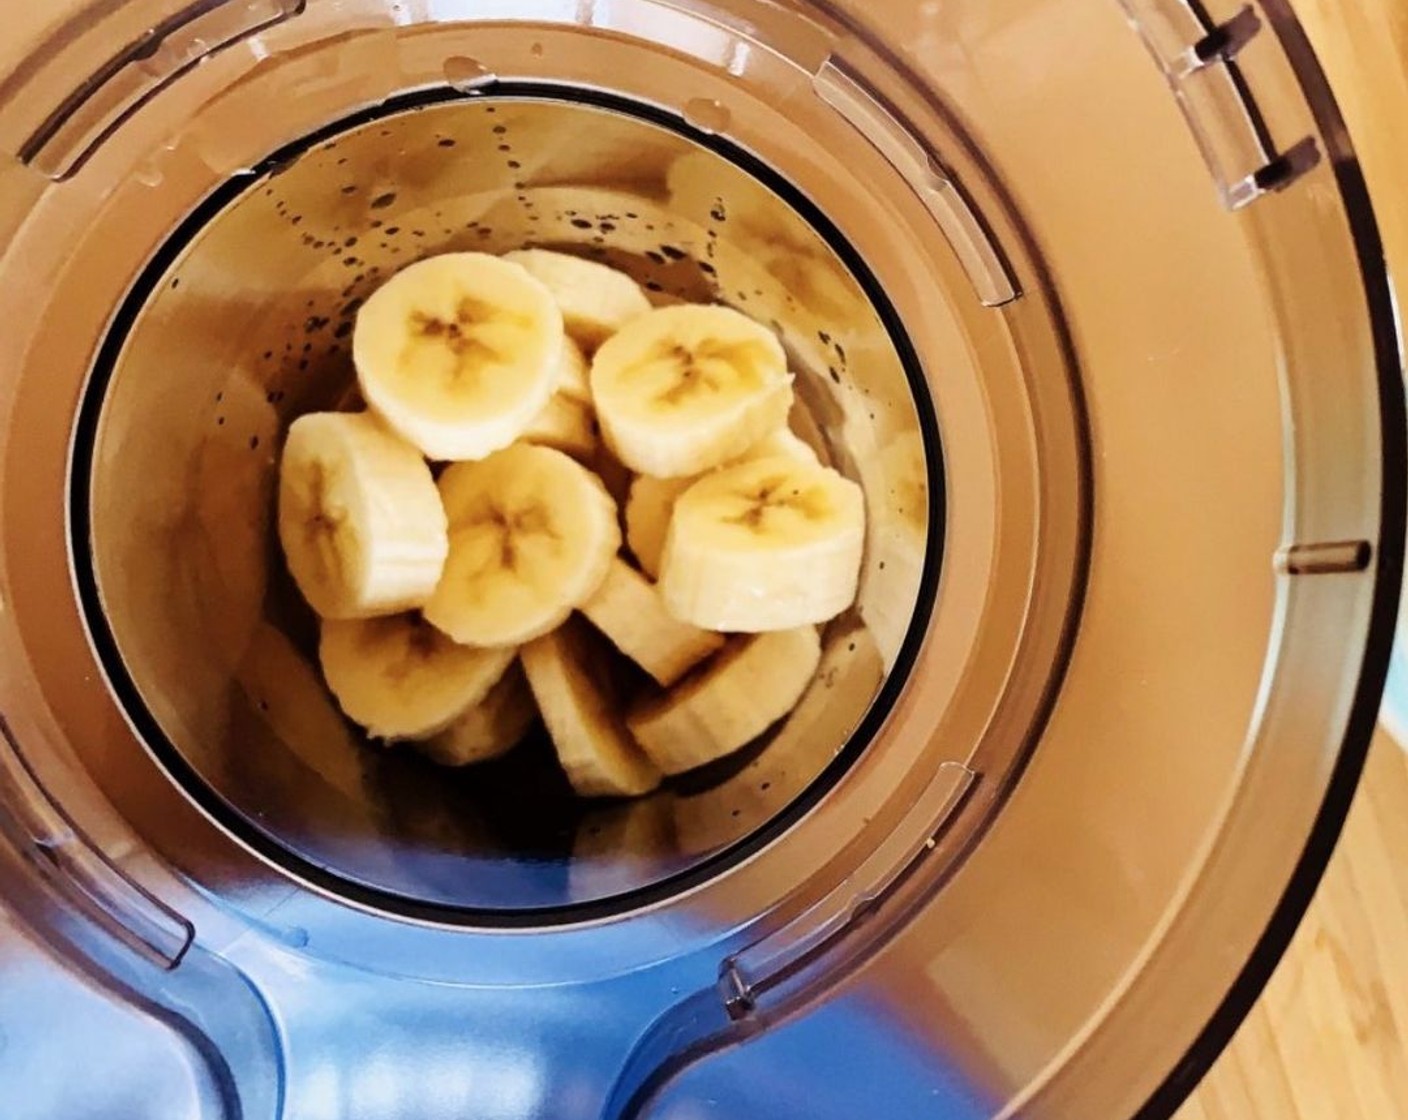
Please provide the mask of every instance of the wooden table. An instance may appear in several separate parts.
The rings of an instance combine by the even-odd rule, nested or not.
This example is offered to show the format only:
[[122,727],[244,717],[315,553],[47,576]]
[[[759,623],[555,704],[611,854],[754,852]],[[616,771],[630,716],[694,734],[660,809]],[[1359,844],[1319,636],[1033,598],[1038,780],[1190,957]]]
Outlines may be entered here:
[[1311,909],[1265,993],[1218,1064],[1179,1115],[1177,1120],[1405,1120],[1408,1116],[1408,756],[1382,732],[1376,737],[1360,792],[1339,847]]
[[[1335,857],[1303,925],[1263,997],[1211,1074],[1178,1116],[1178,1120],[1408,1120],[1408,755],[1381,732],[1376,738],[1360,792]],[[1296,6],[1329,74],[1369,180],[1391,267],[1408,277],[1408,0],[1296,0]]]

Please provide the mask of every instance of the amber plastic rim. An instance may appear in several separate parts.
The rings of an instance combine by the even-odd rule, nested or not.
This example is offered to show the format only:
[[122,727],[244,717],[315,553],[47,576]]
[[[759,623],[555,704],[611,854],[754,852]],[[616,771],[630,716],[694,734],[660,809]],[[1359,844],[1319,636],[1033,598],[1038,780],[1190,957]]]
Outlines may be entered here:
[[1364,294],[1372,320],[1378,370],[1380,419],[1384,466],[1380,511],[1380,537],[1373,619],[1347,728],[1322,805],[1291,877],[1265,929],[1225,996],[1185,1055],[1136,1114],[1133,1120],[1165,1120],[1173,1116],[1219,1059],[1258,1000],[1283,957],[1312,902],[1333,855],[1356,794],[1374,734],[1394,642],[1404,562],[1405,504],[1408,500],[1408,453],[1402,359],[1392,292],[1384,262],[1384,250],[1366,181],[1355,153],[1336,139],[1347,134],[1342,115],[1306,34],[1281,0],[1262,0],[1304,87],[1310,107],[1331,150],[1334,170],[1358,252]]

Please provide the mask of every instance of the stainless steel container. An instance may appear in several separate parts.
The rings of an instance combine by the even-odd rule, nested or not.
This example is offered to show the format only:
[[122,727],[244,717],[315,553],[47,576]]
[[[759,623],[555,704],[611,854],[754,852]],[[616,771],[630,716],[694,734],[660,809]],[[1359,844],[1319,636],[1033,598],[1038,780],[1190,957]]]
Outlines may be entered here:
[[[24,13],[0,93],[0,285],[10,312],[0,363],[0,884],[11,924],[2,966],[38,995],[0,1010],[0,1028],[33,1058],[6,1080],[25,1117],[187,1115],[318,1118],[930,1115],[1072,1117],[1167,1114],[1209,1062],[1266,976],[1310,894],[1351,794],[1383,681],[1401,572],[1404,467],[1397,337],[1372,214],[1333,102],[1284,0],[1242,6],[1166,0],[825,3],[796,0],[145,0]],[[569,801],[541,744],[500,769],[450,776],[356,742],[324,695],[269,532],[270,484],[288,421],[347,392],[349,328],[361,300],[400,265],[449,248],[507,249],[530,243],[570,249],[632,270],[658,299],[722,299],[772,324],[788,345],[814,441],[866,490],[871,525],[859,607],[826,632],[826,670],[791,721],[744,756],[632,806],[585,809]]]

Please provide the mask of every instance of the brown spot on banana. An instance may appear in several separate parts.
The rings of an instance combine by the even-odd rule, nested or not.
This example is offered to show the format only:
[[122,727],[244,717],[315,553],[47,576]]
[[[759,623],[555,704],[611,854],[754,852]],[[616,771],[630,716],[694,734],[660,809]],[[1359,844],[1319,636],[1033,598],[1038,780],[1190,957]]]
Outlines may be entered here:
[[327,505],[328,483],[325,468],[319,463],[313,463],[311,471],[310,488],[310,506],[315,511],[305,522],[304,529],[310,552],[317,559],[319,577],[325,580],[340,581],[344,562],[342,551],[338,546],[340,537],[350,532],[346,512]]
[[722,371],[729,370],[736,376],[746,376],[768,357],[764,347],[753,341],[732,343],[707,340],[692,349],[677,342],[662,342],[642,365],[661,362],[672,363],[677,369],[677,382],[656,396],[656,403],[674,407],[709,392],[716,392],[727,386]]
[[725,522],[756,530],[764,530],[770,514],[784,510],[793,510],[809,520],[822,520],[830,511],[830,507],[823,494],[814,487],[804,490],[794,485],[784,492],[788,485],[785,480],[778,479],[764,482],[750,495],[744,496],[749,505],[743,512],[726,518]]
[[514,572],[518,569],[520,549],[525,538],[538,537],[547,539],[560,546],[562,538],[541,506],[533,506],[512,512],[493,505],[481,516],[471,521],[469,525],[490,525],[499,535],[498,547],[485,557],[484,561],[470,576],[475,580],[497,569]]
[[487,362],[503,363],[506,359],[501,349],[486,342],[479,336],[484,327],[505,323],[523,328],[531,325],[524,316],[514,314],[488,302],[464,296],[456,306],[454,318],[450,320],[420,312],[412,313],[410,338],[406,351],[428,342],[445,348],[458,359],[451,376],[455,381],[466,374],[473,375]]
[[386,666],[384,676],[393,683],[403,682],[424,665],[440,650],[445,640],[426,622],[414,615],[402,615],[373,620],[368,623],[362,637],[362,646],[369,656],[383,643],[396,642],[402,646],[400,656]]

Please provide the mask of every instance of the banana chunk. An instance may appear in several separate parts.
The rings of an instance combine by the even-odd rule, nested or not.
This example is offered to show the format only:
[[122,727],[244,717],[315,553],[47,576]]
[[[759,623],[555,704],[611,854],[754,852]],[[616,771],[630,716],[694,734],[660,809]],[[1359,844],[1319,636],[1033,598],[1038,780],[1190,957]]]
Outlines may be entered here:
[[344,713],[374,737],[393,741],[427,739],[442,733],[471,708],[481,703],[513,662],[516,651],[479,649],[458,645],[412,613],[377,619],[324,622],[318,653],[325,678]]
[[514,664],[492,688],[482,702],[470,708],[447,729],[432,739],[413,744],[418,751],[440,765],[460,767],[498,758],[512,750],[524,737],[537,718],[537,709],[520,664]]
[[448,549],[446,520],[429,468],[417,450],[386,430],[369,414],[316,413],[303,416],[291,424],[281,459],[278,505],[278,533],[290,571],[305,599],[325,619],[351,619],[396,613],[425,604],[438,583]]
[[630,737],[620,715],[621,706],[605,670],[605,651],[594,647],[587,630],[575,620],[523,647],[522,663],[562,767],[577,794],[586,797],[640,796],[658,787],[661,774]]
[[640,473],[665,478],[694,475],[730,461],[785,424],[794,392],[781,343],[770,330],[736,311],[720,306],[683,305],[658,309],[631,321],[597,350],[591,369],[591,385],[604,438],[625,465]]
[[666,610],[655,585],[618,557],[613,563],[605,581],[595,595],[581,607],[581,613],[621,651],[664,687],[671,686],[695,666],[723,646],[724,637],[678,621]]
[[579,460],[588,461],[594,458],[600,445],[593,415],[589,405],[571,398],[564,391],[556,394],[523,434],[522,441],[559,450]]
[[858,625],[845,634],[830,635],[814,678],[765,749],[721,782],[673,800],[677,851],[700,855],[741,839],[772,818],[817,778],[865,717],[885,678],[886,670],[870,632]]
[[[627,544],[642,570],[653,580],[658,580],[669,523],[676,500],[698,480],[698,476],[664,479],[641,475],[635,478],[625,501],[624,515]],[[782,428],[771,433],[736,460],[735,464],[772,456],[788,456],[810,465],[820,465],[816,452],[788,428]]]
[[424,608],[425,617],[454,640],[469,645],[492,647],[516,646],[550,632],[599,589],[622,542],[615,504],[599,479],[561,451],[520,443],[480,462],[453,465],[439,479],[440,495],[449,519],[449,553],[441,580]]
[[779,456],[792,458],[804,464],[821,465],[820,460],[815,450],[788,427],[783,427],[772,432],[748,450],[737,462],[744,462]]
[[373,294],[359,312],[353,339],[353,355],[363,396],[389,425],[433,460],[478,460],[513,443],[544,408],[563,377],[563,321],[550,290],[517,265],[483,253],[453,253],[430,258],[405,268]]
[[694,484],[696,478],[660,479],[642,475],[636,478],[631,485],[624,512],[627,544],[642,570],[653,579],[658,579],[670,522],[676,500]]
[[581,347],[569,334],[564,337],[563,354],[558,384],[558,393],[591,407],[592,402],[589,377],[590,363]]
[[747,633],[781,630],[825,622],[846,610],[856,598],[866,527],[862,489],[835,471],[783,456],[747,462],[710,474],[690,487],[674,504],[663,555],[660,588],[667,608],[679,619],[707,630]]
[[732,754],[760,736],[797,704],[816,672],[821,656],[820,638],[812,625],[734,640],[714,662],[664,696],[647,700],[627,717],[628,727],[647,756],[667,775],[683,773]]
[[631,277],[606,265],[566,254],[537,249],[508,252],[503,258],[522,267],[548,288],[560,305],[567,333],[586,350],[593,351],[626,323],[651,310],[651,305],[643,290]]

